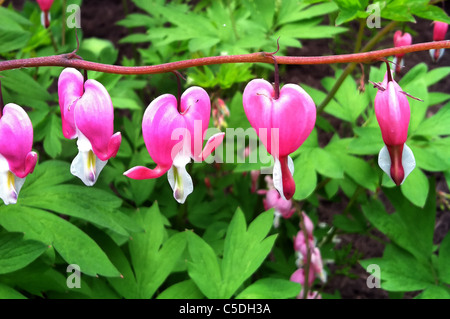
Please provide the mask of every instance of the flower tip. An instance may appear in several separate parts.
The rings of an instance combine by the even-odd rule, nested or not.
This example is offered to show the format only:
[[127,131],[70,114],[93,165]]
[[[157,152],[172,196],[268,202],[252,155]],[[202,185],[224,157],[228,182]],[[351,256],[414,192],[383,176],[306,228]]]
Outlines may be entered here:
[[[28,153],[25,160],[25,167],[26,175],[27,175],[33,172],[37,163],[37,160],[38,156],[36,152],[32,151]],[[23,178],[25,176],[18,176]]]
[[120,132],[117,132],[111,137],[109,142],[108,145],[108,158],[115,157],[117,154],[121,144],[122,137]]

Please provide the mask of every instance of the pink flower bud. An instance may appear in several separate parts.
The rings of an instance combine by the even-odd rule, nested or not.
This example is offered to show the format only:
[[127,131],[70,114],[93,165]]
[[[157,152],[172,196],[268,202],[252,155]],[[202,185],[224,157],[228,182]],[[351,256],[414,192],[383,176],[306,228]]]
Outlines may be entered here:
[[[434,21],[433,38],[434,41],[440,41],[445,40],[445,38],[448,28],[448,24],[443,22],[438,21]],[[437,62],[443,55],[445,51],[444,49],[431,49],[430,51],[430,55],[432,59],[433,62]]]
[[404,182],[405,179],[415,166],[415,160],[411,150],[407,147],[405,143],[407,139],[410,116],[410,110],[409,103],[406,96],[398,84],[394,81],[390,75],[388,70],[384,79],[375,97],[375,112],[381,131],[383,140],[386,146],[380,151],[379,158],[379,165],[391,178],[397,186]]
[[445,40],[445,38],[448,28],[448,24],[444,22],[436,21],[434,22],[433,37],[433,41],[440,41]]
[[[408,33],[401,34],[403,33],[399,30],[395,32],[394,37],[394,47],[400,47],[413,44],[412,43],[412,38],[410,34]],[[395,58],[394,62],[396,65],[395,71],[396,73],[400,73],[402,66],[403,68],[404,62],[403,58],[405,54],[401,53],[396,55]]]

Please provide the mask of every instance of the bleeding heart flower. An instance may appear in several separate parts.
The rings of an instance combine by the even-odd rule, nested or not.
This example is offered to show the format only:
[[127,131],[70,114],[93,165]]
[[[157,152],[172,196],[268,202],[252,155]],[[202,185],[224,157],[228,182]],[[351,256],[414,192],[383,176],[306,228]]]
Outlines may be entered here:
[[269,153],[274,157],[275,161],[273,172],[274,182],[275,187],[284,199],[291,199],[295,192],[295,183],[292,176],[294,168],[293,162],[289,155],[300,147],[310,134],[314,127],[316,118],[316,110],[315,105],[312,99],[300,86],[293,84],[284,85],[279,94],[278,98],[275,97],[275,91],[272,85],[268,82],[262,79],[255,79],[248,83],[243,94],[243,104],[246,115],[250,123],[256,132]]
[[0,112],[0,198],[4,201],[5,205],[16,203],[20,190],[24,183],[27,175],[33,172],[37,161],[37,154],[31,150],[33,141],[33,129],[32,124],[26,112],[20,106],[10,103],[5,106],[3,110],[3,117]]
[[202,151],[203,139],[209,124],[211,108],[211,103],[207,92],[199,87],[191,87],[181,95],[179,108],[177,98],[170,94],[165,94],[152,101],[145,111],[142,124],[143,136],[149,154],[157,165],[154,169],[138,166],[130,169],[123,174],[134,179],[145,179],[158,178],[167,172],[168,179],[173,191],[174,198],[180,203],[184,203],[187,197],[193,190],[193,182],[185,167],[191,160],[202,161],[210,155],[218,145],[222,143],[225,133],[218,133],[212,136],[207,142]]
[[[445,38],[448,28],[448,24],[443,22],[438,21],[434,21],[433,37],[433,41],[440,41],[445,40]],[[431,49],[430,51],[430,55],[432,59],[433,62],[437,62],[443,55],[445,50],[443,49]]]
[[405,143],[407,139],[410,116],[410,107],[406,96],[400,87],[393,79],[388,66],[388,70],[382,83],[378,87],[378,91],[375,98],[375,111],[385,145],[380,152],[378,160],[379,165],[382,169],[394,182],[398,186],[403,183],[406,178],[415,167],[415,159],[411,150]]
[[109,158],[116,156],[121,143],[121,132],[113,134],[114,118],[114,112],[111,99],[107,91],[103,85],[95,80],[87,80],[85,83],[83,76],[76,69],[70,68],[65,68],[59,77],[58,88],[59,101],[61,112],[63,133],[66,138],[71,139],[78,138],[77,143],[79,152],[73,161],[71,167],[71,173],[81,179],[85,185],[90,186],[94,185],[101,171],[106,164]]
[[[412,38],[410,34],[405,32],[402,36],[402,31],[399,30],[394,33],[394,47],[398,47],[410,45],[412,44]],[[394,61],[393,61],[396,66],[395,71],[396,73],[400,73],[401,69],[404,65],[404,61],[403,58],[405,54],[403,53],[401,54],[397,54],[394,59]]]
[[[305,271],[303,268],[299,268],[291,275],[290,280],[291,281],[298,283],[299,283],[303,286],[305,283]],[[315,278],[315,274],[312,268],[309,269],[308,280],[308,284],[310,287],[313,283]]]
[[41,21],[42,25],[46,28],[48,28],[50,24],[50,15],[49,11],[54,1],[55,0],[37,0],[37,4],[38,3],[40,8],[42,11],[41,17]]

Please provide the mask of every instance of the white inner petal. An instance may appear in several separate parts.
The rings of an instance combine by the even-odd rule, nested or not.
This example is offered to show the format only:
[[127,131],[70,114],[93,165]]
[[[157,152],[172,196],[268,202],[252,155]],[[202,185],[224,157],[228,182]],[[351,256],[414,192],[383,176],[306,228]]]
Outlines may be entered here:
[[404,178],[402,182],[403,183],[408,175],[412,172],[416,165],[415,159],[412,151],[405,143],[404,146],[402,154],[402,163],[404,171]]
[[[415,167],[416,163],[415,164],[415,159],[413,153],[409,147],[404,143],[402,154],[402,164],[404,172],[404,177],[401,184],[405,181],[407,177],[412,171]],[[379,154],[378,161],[380,168],[392,179],[390,172],[391,166],[391,160],[388,149],[385,145],[381,150]]]
[[390,156],[388,150],[386,146],[385,146],[380,150],[378,158],[378,163],[381,169],[391,178],[390,170],[391,166],[391,161]]
[[85,185],[89,186],[93,186],[96,182],[100,173],[108,161],[103,161],[98,158],[92,150],[91,144],[87,138],[80,132],[78,130],[78,138],[77,143],[79,151],[77,155],[74,159],[71,165],[71,173],[81,179]]
[[[282,176],[281,165],[278,158],[274,158],[273,177],[273,184],[275,188],[276,189],[277,189],[281,197],[285,200],[286,200],[283,190]],[[294,164],[292,159],[289,155],[288,158],[288,168],[292,175],[294,174]]]
[[0,154],[0,197],[3,201],[5,205],[16,204],[19,193],[25,181],[25,178],[20,178],[14,175],[9,169],[9,165],[6,159]]
[[429,52],[432,59],[432,61],[436,62],[440,59],[441,59],[444,54],[445,50],[446,49],[440,49],[438,58],[439,59],[435,60],[435,49],[430,49]]
[[[45,14],[42,10],[41,13],[41,25],[45,27]],[[48,20],[50,24],[51,21],[51,16],[49,11],[48,13]]]
[[193,192],[193,182],[191,176],[187,172],[185,167],[191,160],[190,156],[182,152],[181,152],[175,156],[174,161],[172,166],[169,170],[167,174],[168,180],[170,185],[173,190],[173,195],[176,200],[182,205],[185,201],[187,196]]

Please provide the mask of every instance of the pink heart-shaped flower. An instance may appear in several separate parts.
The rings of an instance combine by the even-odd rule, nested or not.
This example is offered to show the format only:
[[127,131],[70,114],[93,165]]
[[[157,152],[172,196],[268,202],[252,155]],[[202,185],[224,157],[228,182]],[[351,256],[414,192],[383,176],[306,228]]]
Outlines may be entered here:
[[177,98],[170,94],[163,95],[152,101],[144,113],[142,126],[144,141],[150,156],[157,165],[154,169],[138,166],[130,169],[123,174],[134,179],[144,179],[157,178],[168,172],[169,183],[173,189],[176,200],[182,203],[193,190],[192,180],[185,170],[185,165],[192,159],[202,162],[223,141],[224,133],[215,134],[209,139],[203,150],[203,139],[209,124],[211,105],[209,97],[206,91],[199,87],[191,87],[182,94],[179,108]]
[[294,84],[288,84],[283,86],[280,92],[279,98],[275,100],[275,92],[273,86],[268,82],[262,79],[255,79],[248,83],[243,94],[243,104],[246,115],[249,121],[267,150],[275,159],[277,168],[277,161],[279,161],[280,171],[280,182],[277,182],[276,173],[274,168],[274,180],[275,186],[282,196],[289,200],[294,195],[295,191],[295,184],[293,181],[288,155],[298,149],[308,137],[314,127],[316,118],[316,110],[314,102],[310,96],[299,86]]

